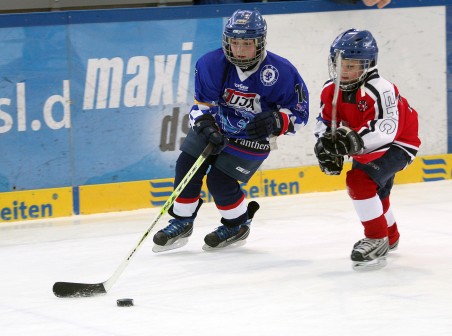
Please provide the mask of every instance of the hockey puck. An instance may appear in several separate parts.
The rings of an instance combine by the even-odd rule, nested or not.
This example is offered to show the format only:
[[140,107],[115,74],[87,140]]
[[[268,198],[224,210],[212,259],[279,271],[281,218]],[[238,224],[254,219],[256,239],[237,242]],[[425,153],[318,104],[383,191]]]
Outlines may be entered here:
[[134,299],[129,298],[125,298],[123,299],[118,299],[117,302],[117,306],[120,307],[127,307],[132,306],[134,305],[133,300]]

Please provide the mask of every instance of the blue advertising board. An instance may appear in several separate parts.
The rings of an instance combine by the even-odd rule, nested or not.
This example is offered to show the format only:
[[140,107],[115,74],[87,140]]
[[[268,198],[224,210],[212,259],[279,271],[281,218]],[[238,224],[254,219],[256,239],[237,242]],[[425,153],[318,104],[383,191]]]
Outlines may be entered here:
[[93,23],[6,28],[0,28],[0,41],[5,47],[0,58],[0,126],[1,148],[0,191],[36,189],[80,185],[131,181],[171,176],[179,145],[188,130],[186,115],[193,102],[193,76],[194,62],[205,52],[220,47],[223,18],[181,20],[175,25],[164,20],[152,21]]

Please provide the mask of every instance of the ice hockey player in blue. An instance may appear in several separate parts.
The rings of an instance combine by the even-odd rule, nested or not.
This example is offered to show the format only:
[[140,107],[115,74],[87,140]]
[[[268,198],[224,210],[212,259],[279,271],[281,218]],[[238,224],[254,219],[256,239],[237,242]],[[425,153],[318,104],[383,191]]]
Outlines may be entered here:
[[177,186],[195,162],[209,142],[214,145],[212,155],[207,159],[175,201],[168,213],[173,217],[167,226],[154,235],[154,251],[158,252],[180,247],[186,244],[193,230],[193,223],[202,204],[200,194],[204,176],[207,174],[206,180],[208,189],[221,216],[221,225],[205,237],[203,249],[216,249],[231,245],[243,245],[249,234],[251,221],[259,206],[255,201],[247,202],[238,181],[247,182],[270,154],[271,147],[270,143],[275,141],[276,137],[287,134],[295,134],[297,127],[307,124],[309,113],[308,90],[296,68],[287,60],[265,49],[267,30],[266,22],[257,10],[237,10],[228,20],[223,33],[223,47],[203,55],[197,62],[195,70],[195,103],[190,112],[190,122],[191,128],[181,147],[181,153],[177,161],[174,186]]

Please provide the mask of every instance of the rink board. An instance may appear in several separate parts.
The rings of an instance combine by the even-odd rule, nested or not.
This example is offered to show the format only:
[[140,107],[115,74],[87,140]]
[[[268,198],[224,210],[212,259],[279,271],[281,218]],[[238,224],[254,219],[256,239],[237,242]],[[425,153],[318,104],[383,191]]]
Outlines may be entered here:
[[[80,189],[80,214],[86,214],[111,211],[121,211],[149,207],[158,207],[163,205],[172,193],[173,189],[173,178],[148,181],[140,181],[132,183],[124,183],[86,186]],[[325,192],[345,189],[346,171],[350,169],[352,163],[348,162],[344,164],[344,170],[340,176],[328,176],[321,172],[318,166],[310,166],[259,171],[255,174],[247,184],[242,183],[242,188],[247,198],[271,197],[314,192]],[[452,178],[452,154],[439,155],[419,157],[405,170],[396,175],[396,184],[427,182]],[[212,202],[212,197],[204,184],[200,195],[206,202]]]
[[72,188],[67,187],[65,188],[45,189],[39,190],[23,191],[0,193],[0,222],[13,222],[17,221],[59,217],[69,216],[73,214],[73,201]]
[[[81,214],[89,214],[118,211],[124,211],[152,207],[161,207],[173,192],[173,178],[155,180],[96,185],[27,191],[0,193],[0,222],[11,222],[44,218],[53,218]],[[322,173],[318,166],[310,166],[261,171],[257,172],[247,184],[242,184],[242,188],[248,199],[262,197],[271,197],[314,192],[325,192],[345,189],[346,171],[350,169],[351,163],[347,161],[344,166],[344,170],[340,176],[328,176]],[[439,181],[452,178],[452,154],[419,157],[405,170],[396,175],[396,184]],[[206,202],[211,202],[212,198],[204,184],[201,195]]]

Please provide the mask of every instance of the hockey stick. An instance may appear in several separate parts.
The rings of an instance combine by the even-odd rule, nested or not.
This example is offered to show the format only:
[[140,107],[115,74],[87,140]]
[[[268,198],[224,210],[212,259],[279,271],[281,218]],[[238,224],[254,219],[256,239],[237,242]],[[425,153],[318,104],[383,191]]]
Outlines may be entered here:
[[211,153],[213,148],[213,144],[209,143],[180,183],[175,189],[163,206],[159,213],[148,227],[143,235],[135,246],[109,279],[101,283],[92,284],[65,282],[56,282],[53,287],[53,293],[58,297],[89,297],[102,294],[106,294],[114,284],[128,265],[131,259],[147,237],[149,233],[158,221],[169,209],[200,167]]
[[331,131],[333,143],[336,139],[337,123],[337,103],[340,85],[341,74],[342,62],[342,51],[340,50],[336,50],[335,65],[336,63],[336,76],[334,80],[335,87],[334,92],[332,104],[332,112]]

